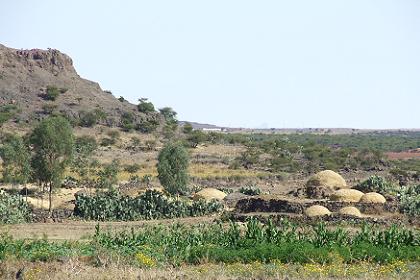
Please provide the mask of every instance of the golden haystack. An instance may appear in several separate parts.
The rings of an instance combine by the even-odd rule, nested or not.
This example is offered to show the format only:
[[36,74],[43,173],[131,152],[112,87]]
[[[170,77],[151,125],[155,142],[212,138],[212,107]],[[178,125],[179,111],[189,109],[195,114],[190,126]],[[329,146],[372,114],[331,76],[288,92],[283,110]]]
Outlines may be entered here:
[[330,200],[334,201],[343,202],[359,202],[364,193],[358,190],[352,189],[341,189],[336,191],[330,196]]
[[335,172],[330,170],[325,170],[318,173],[314,175],[307,181],[306,186],[306,191],[308,196],[312,198],[319,198],[328,197],[333,191],[344,188],[347,188],[347,184],[342,176]]
[[329,215],[332,213],[325,207],[320,205],[315,205],[310,207],[305,210],[305,215],[307,215],[309,217],[313,217]]
[[196,200],[203,199],[207,201],[214,199],[219,200],[223,200],[226,196],[227,195],[223,192],[219,190],[212,188],[206,188],[194,194],[193,199]]
[[370,192],[365,194],[361,197],[360,202],[365,203],[377,203],[384,204],[386,201],[385,197],[378,193],[374,192]]
[[348,207],[344,207],[339,210],[339,213],[343,215],[358,217],[362,217],[360,210],[355,207],[350,206]]
[[347,185],[343,177],[337,173],[333,171],[329,170],[325,170],[325,171],[318,172],[318,173],[314,175],[308,180],[307,185],[324,186],[329,187],[333,189],[336,189],[347,188]]

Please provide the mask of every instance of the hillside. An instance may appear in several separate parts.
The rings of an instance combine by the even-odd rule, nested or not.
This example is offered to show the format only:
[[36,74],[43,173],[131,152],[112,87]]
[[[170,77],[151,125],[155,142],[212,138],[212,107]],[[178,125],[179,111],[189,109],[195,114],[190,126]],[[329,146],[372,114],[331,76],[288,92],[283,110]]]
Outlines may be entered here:
[[[41,119],[54,112],[62,114],[74,120],[82,118],[89,112],[100,112],[102,123],[112,126],[121,126],[121,116],[125,113],[132,115],[133,122],[137,123],[150,118],[161,120],[158,113],[153,113],[146,115],[139,112],[136,106],[125,101],[121,102],[109,92],[101,89],[98,83],[81,78],[77,73],[69,56],[54,49],[43,50],[39,49],[21,50],[10,48],[0,44],[0,106],[16,106],[18,113],[15,117],[14,121],[27,122]],[[50,93],[58,95],[53,101],[50,97]]]

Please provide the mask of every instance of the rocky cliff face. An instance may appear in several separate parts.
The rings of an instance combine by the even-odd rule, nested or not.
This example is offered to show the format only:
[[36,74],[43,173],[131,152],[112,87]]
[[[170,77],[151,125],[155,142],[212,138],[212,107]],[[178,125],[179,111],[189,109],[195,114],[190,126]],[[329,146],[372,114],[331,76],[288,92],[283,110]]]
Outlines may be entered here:
[[[104,92],[97,83],[81,78],[74,69],[72,59],[59,51],[54,49],[42,50],[38,49],[20,50],[6,47],[0,44],[0,105],[14,104],[18,107],[20,112],[17,121],[26,122],[41,119],[53,111],[72,117],[77,118],[83,113],[99,109],[106,113],[107,117],[105,121],[111,125],[118,125],[122,114],[126,112],[132,113],[137,120],[146,117],[136,111],[136,106],[125,101],[121,102],[108,92]],[[59,89],[60,93],[54,101],[46,99],[48,90],[50,87]]]

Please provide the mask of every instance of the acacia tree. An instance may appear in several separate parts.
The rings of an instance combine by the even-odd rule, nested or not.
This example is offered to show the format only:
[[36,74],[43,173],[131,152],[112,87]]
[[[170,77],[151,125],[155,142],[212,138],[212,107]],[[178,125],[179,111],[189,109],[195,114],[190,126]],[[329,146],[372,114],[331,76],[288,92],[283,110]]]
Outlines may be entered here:
[[48,188],[49,194],[49,215],[52,216],[52,193],[53,189],[59,187],[65,169],[70,162],[73,154],[73,145],[74,139],[71,126],[65,118],[56,116],[43,120],[34,130],[30,138],[35,153],[32,162],[35,178],[42,184]]
[[162,150],[159,154],[158,159],[157,169],[158,173],[158,178],[165,190],[172,194],[186,194],[188,191],[187,183],[188,185],[188,172],[189,158],[188,153],[184,147],[181,143],[168,143]]
[[17,184],[21,184],[25,185],[28,181],[30,176],[31,169],[30,162],[30,153],[28,148],[21,137],[13,135],[6,139],[5,143],[0,149],[0,156],[3,161],[3,181],[7,183]]

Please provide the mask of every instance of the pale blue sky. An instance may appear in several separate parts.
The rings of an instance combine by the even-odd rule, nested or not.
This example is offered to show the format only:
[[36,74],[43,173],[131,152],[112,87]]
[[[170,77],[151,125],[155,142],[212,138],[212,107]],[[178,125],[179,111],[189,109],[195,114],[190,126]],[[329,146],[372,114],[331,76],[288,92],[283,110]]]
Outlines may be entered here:
[[0,43],[16,48],[56,48],[70,55],[78,72],[82,77],[99,82],[102,88],[111,90],[117,97],[121,95],[135,103],[139,97],[149,97],[158,107],[171,106],[179,113],[179,119],[229,126],[258,127],[312,127],[409,128],[420,127],[420,1],[410,0],[284,1],[213,0],[209,1],[157,1],[66,1],[0,0]]

